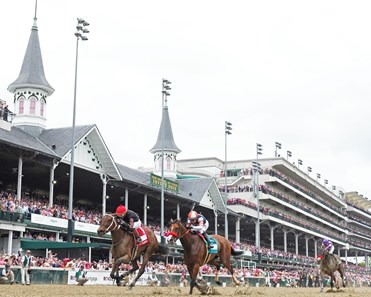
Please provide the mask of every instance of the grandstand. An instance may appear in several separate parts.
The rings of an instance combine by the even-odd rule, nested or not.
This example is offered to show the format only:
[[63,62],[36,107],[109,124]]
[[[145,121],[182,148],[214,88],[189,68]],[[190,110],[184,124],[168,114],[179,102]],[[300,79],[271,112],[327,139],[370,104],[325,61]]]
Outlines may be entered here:
[[[122,203],[139,214],[143,222],[154,227],[159,236],[161,231],[161,190],[159,186],[162,158],[165,162],[164,175],[169,186],[165,188],[165,206],[164,221],[179,217],[183,219],[192,207],[206,216],[210,222],[209,232],[224,235],[236,246],[246,251],[244,258],[239,259],[240,266],[283,267],[315,267],[314,258],[319,254],[319,243],[323,237],[329,237],[337,246],[336,252],[345,258],[350,257],[368,256],[371,252],[371,217],[369,200],[356,193],[327,187],[293,164],[281,157],[261,159],[261,171],[259,177],[259,211],[257,207],[257,201],[252,192],[253,184],[252,160],[224,162],[216,158],[179,160],[177,155],[181,152],[174,142],[167,103],[163,108],[158,140],[150,151],[154,157],[154,168],[149,170],[136,170],[115,162],[96,125],[77,126],[74,131],[69,127],[50,129],[46,127],[46,99],[53,94],[54,90],[47,81],[42,67],[32,67],[32,65],[42,65],[41,53],[36,23],[32,28],[29,42],[20,75],[7,89],[14,94],[14,117],[0,120],[0,181],[1,199],[0,222],[0,252],[10,255],[17,254],[19,250],[31,249],[34,255],[45,255],[50,248],[61,257],[83,257],[90,262],[109,258],[110,237],[98,238],[96,231],[101,216],[107,212],[113,212],[118,204]],[[68,230],[67,219],[72,138],[75,132],[75,177],[73,218],[74,222],[73,242],[66,242]],[[258,212],[261,222],[261,240],[257,243],[256,231]],[[181,247],[174,249],[172,260],[181,258]],[[257,245],[262,247],[262,260],[257,257]],[[225,176],[227,180],[227,196],[224,188]]]

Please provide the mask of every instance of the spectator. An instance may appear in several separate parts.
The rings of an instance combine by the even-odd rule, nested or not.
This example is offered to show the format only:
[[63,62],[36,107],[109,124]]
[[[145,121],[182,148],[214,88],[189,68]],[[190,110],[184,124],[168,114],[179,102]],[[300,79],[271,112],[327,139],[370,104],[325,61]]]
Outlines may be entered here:
[[5,266],[6,267],[1,270],[0,280],[0,284],[5,284],[8,280],[11,286],[14,282],[14,274],[12,270],[10,268],[10,264],[6,264]]
[[79,286],[83,286],[89,279],[86,276],[87,272],[85,271],[84,270],[84,265],[81,265],[79,269],[78,270],[75,275],[76,281],[77,281]]
[[33,258],[31,255],[31,254],[30,250],[27,250],[25,255],[22,257],[21,264],[21,279],[22,285],[27,284],[25,285],[30,285],[30,278],[32,262]]

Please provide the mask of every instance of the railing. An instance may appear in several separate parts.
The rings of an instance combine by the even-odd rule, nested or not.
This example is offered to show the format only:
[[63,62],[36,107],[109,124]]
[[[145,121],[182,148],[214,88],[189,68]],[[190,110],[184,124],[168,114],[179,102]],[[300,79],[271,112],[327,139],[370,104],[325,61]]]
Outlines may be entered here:
[[5,221],[15,222],[24,223],[25,217],[26,216],[22,213],[6,211],[0,210],[0,220]]

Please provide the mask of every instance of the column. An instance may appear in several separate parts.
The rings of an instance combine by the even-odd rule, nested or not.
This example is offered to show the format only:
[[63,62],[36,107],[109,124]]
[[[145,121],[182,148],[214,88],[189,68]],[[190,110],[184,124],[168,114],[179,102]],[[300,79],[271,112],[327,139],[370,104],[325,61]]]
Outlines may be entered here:
[[225,209],[225,237],[228,241],[228,212],[226,208]]
[[240,218],[237,218],[236,222],[235,223],[235,227],[236,233],[235,235],[236,239],[236,243],[240,243]]
[[365,267],[367,267],[368,269],[369,265],[369,256],[367,253],[365,256]]
[[271,246],[270,248],[272,252],[274,249],[274,231],[276,227],[275,226],[271,226],[270,224],[270,234]]
[[127,188],[125,190],[125,206],[128,210],[128,200],[129,192]]
[[181,205],[177,204],[177,211],[176,209],[177,213],[177,219],[180,219],[181,217],[180,210],[180,206]]
[[18,173],[17,190],[17,199],[20,200],[21,198],[22,180],[23,162],[22,155],[20,155],[18,161]]
[[308,253],[309,247],[308,249],[309,246],[308,244],[309,240],[309,239],[306,235],[305,238],[305,243],[306,253],[306,257],[310,256],[309,255],[309,251]]
[[259,230],[258,221],[256,220],[254,220],[255,224],[255,246],[258,247],[259,245],[259,241],[258,243],[259,238],[258,234]]
[[143,212],[143,221],[144,225],[147,225],[147,212],[148,210],[147,205],[148,199],[147,194],[144,194]]
[[[91,263],[91,253],[92,249],[90,245],[88,248],[88,262]],[[87,236],[87,243],[91,243],[91,237],[89,236]]]
[[12,249],[13,235],[13,231],[11,230],[9,230],[8,235],[8,255],[12,255]]
[[355,256],[356,266],[358,266],[358,252],[355,252]]
[[51,167],[50,168],[50,173],[49,190],[49,205],[50,207],[53,206],[54,190],[54,186],[56,182],[54,179],[54,174],[55,170],[59,163],[55,160],[53,160],[53,163]]
[[349,250],[345,249],[345,261],[346,265],[348,265],[347,252]]
[[60,241],[60,232],[56,232],[55,235],[55,241],[58,242]]
[[284,237],[284,252],[287,253],[287,235],[288,231],[285,229],[283,229]]
[[298,239],[301,234],[297,233],[293,233],[295,234],[295,250],[297,255],[299,254]]
[[109,180],[107,175],[105,174],[100,174],[100,177],[103,185],[102,192],[102,215],[104,216],[106,213],[106,209],[107,191],[107,184],[108,180]]
[[216,212],[214,212],[215,224],[215,234],[218,234],[218,216]]
[[314,247],[315,253],[315,257],[316,259],[318,255],[318,251],[317,248],[318,250],[317,241],[316,239],[312,239],[314,240]]

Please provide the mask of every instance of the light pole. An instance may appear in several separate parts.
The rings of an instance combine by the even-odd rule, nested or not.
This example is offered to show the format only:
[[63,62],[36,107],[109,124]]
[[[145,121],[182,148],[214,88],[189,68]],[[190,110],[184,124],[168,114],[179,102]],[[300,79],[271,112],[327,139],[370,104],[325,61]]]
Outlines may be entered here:
[[278,149],[281,149],[282,146],[281,143],[277,142],[275,142],[275,156],[277,159],[278,155]]
[[256,199],[257,215],[256,236],[256,243],[258,251],[258,261],[261,262],[261,256],[260,235],[260,211],[259,190],[259,172],[261,168],[261,164],[257,161],[259,161],[259,155],[262,155],[263,148],[261,144],[257,143],[256,146],[256,161],[253,161],[252,164],[254,172],[254,196]]
[[300,170],[300,166],[303,165],[303,161],[300,159],[298,159],[298,167]]
[[73,114],[72,132],[71,155],[70,176],[69,191],[69,195],[68,218],[68,228],[67,241],[72,243],[72,237],[73,233],[74,225],[72,217],[73,199],[74,181],[74,161],[75,139],[75,130],[76,108],[76,102],[77,80],[78,53],[79,40],[85,41],[89,39],[82,34],[90,33],[89,32],[86,27],[90,24],[83,19],[79,18],[77,20],[77,24],[76,28],[77,30],[74,34],[76,37],[76,48],[75,71],[74,93]]
[[312,172],[312,167],[309,167],[308,165],[307,170],[307,174],[310,175],[308,174]]
[[[164,129],[161,129],[162,132],[161,137],[161,228],[160,233],[161,239],[161,243],[165,244],[166,243],[166,239],[164,235],[164,182],[164,133]],[[171,89],[169,85],[172,83],[170,81],[166,79],[162,79],[162,110],[164,110],[165,106],[167,103],[167,96],[171,96],[169,92]]]
[[321,174],[317,173],[316,175],[317,179],[317,183],[318,181],[321,177]]
[[287,151],[287,160],[289,160],[289,157],[292,157],[292,152],[291,151]]
[[[227,136],[232,134],[232,123],[228,121],[225,121],[225,158],[224,169],[225,185],[224,190],[225,194],[225,198],[226,200],[228,196],[227,185],[227,171],[226,167],[227,161]],[[225,238],[228,239],[228,226],[227,207],[225,210]]]

